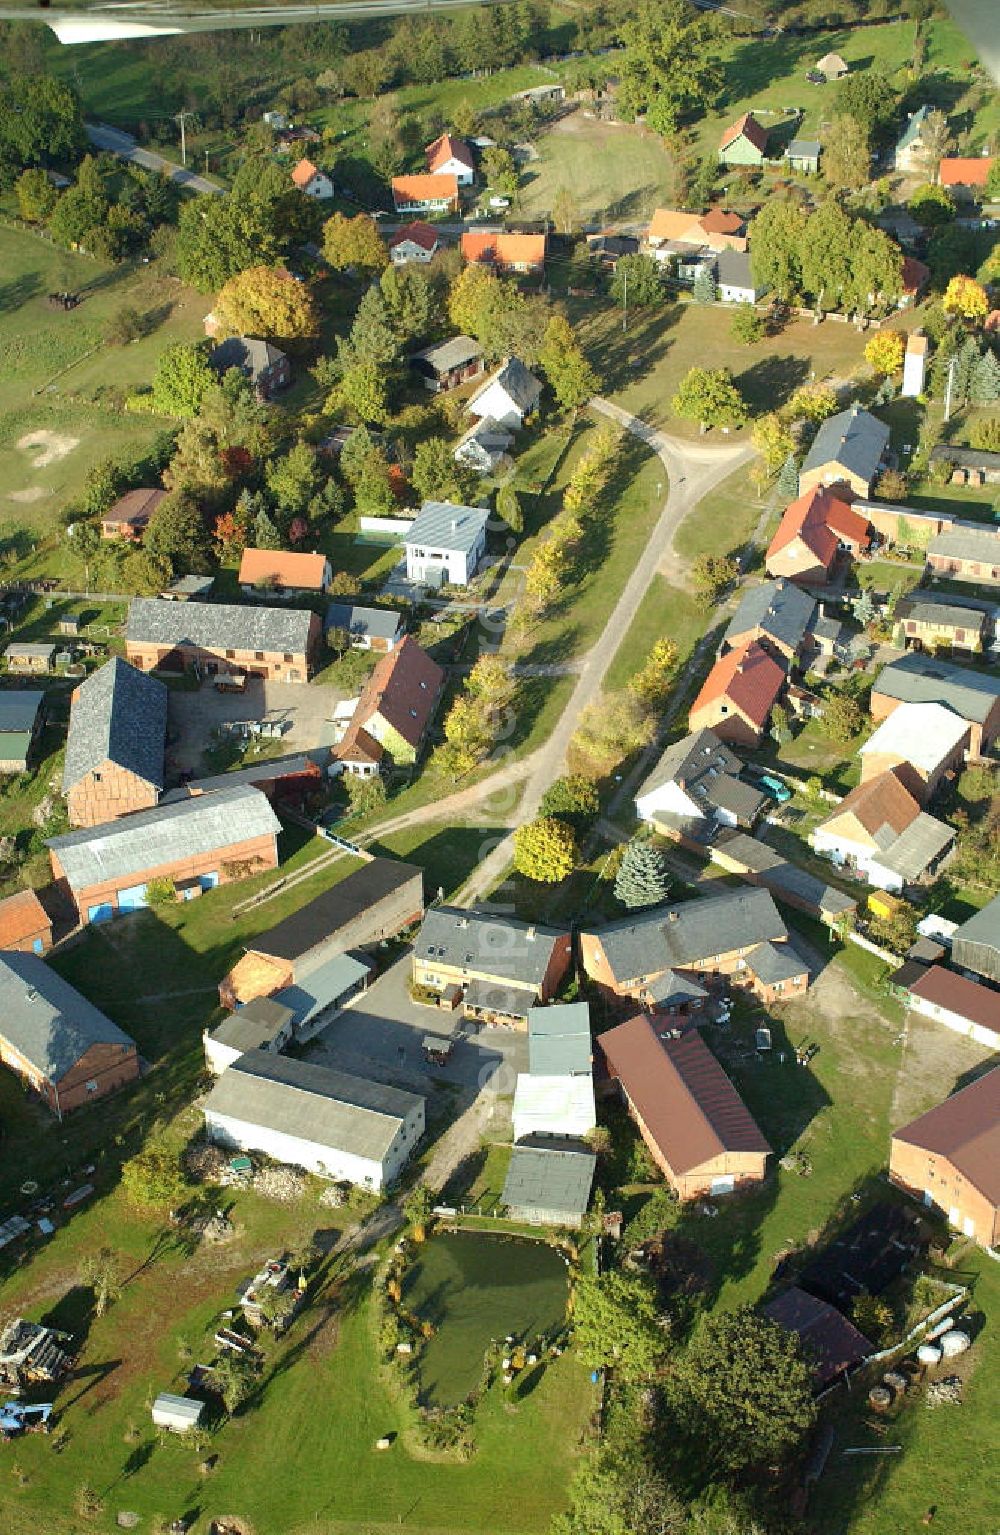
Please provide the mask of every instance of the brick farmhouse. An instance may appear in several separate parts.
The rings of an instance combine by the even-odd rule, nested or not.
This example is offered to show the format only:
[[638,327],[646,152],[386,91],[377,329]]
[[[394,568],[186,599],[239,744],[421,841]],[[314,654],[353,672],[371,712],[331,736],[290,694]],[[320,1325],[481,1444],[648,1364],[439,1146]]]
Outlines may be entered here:
[[71,827],[91,827],[156,805],[164,784],[164,762],[169,693],[165,685],[116,657],[86,679],[73,693],[62,784]]
[[0,951],[18,951],[42,954],[52,946],[52,921],[34,890],[25,889],[0,901]]
[[994,1068],[912,1122],[892,1134],[889,1178],[921,1200],[924,1205],[946,1214],[949,1225],[984,1247],[993,1248],[1000,1242],[1000,1068]]
[[305,682],[321,636],[321,621],[316,614],[306,610],[245,604],[175,603],[153,598],[135,598],[130,606],[126,635],[126,659],[140,671],[160,671],[177,674],[194,670],[209,676],[239,673],[272,681]]

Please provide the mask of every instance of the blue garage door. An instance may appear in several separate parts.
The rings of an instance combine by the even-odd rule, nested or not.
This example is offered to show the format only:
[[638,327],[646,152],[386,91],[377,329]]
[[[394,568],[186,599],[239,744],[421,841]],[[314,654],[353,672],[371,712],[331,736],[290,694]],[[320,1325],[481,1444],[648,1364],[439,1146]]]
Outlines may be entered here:
[[219,883],[219,874],[215,871],[210,871],[199,876],[199,880],[202,890],[207,890],[215,888]]
[[144,909],[147,905],[146,896],[146,885],[144,883],[118,890],[118,910],[123,913]]
[[111,919],[114,914],[114,907],[109,903],[102,903],[88,907],[88,921],[95,924],[103,922]]

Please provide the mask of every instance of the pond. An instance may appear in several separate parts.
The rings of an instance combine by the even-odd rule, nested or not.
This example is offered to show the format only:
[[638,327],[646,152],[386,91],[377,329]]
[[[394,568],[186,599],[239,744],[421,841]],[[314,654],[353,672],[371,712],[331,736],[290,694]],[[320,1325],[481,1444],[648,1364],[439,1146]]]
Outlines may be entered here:
[[403,1284],[403,1304],[422,1319],[431,1321],[437,1331],[423,1346],[420,1355],[421,1396],[428,1403],[439,1406],[455,1405],[474,1389],[480,1377],[485,1349],[491,1340],[512,1334],[530,1343],[541,1334],[552,1334],[564,1320],[567,1295],[567,1272],[562,1256],[542,1242],[477,1232],[460,1232],[432,1236],[408,1269]]

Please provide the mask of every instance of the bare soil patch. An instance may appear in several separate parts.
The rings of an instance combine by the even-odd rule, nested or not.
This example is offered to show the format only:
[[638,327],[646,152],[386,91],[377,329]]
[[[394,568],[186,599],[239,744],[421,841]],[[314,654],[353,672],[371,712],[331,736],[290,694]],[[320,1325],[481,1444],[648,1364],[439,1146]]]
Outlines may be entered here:
[[902,1057],[892,1100],[892,1124],[898,1126],[905,1124],[947,1096],[959,1082],[990,1059],[992,1052],[933,1021],[911,1012],[906,1019]]
[[18,503],[32,503],[48,496],[52,493],[41,486],[34,486],[17,491],[9,492],[7,500]]
[[30,455],[33,468],[40,469],[65,457],[79,445],[80,439],[69,435],[56,433],[47,429],[39,429],[22,435],[17,442],[16,447]]

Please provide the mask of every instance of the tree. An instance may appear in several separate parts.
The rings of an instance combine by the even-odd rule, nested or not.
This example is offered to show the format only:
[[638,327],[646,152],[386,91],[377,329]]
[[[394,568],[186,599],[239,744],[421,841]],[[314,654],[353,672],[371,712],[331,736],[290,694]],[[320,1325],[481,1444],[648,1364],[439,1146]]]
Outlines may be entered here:
[[852,72],[838,87],[833,107],[834,115],[854,118],[872,134],[876,134],[893,120],[897,104],[897,95],[881,65],[861,71]]
[[980,323],[985,320],[989,312],[989,300],[985,288],[974,279],[966,275],[960,274],[951,278],[947,286],[942,303],[946,312],[956,314],[969,323]]
[[153,408],[160,414],[186,418],[196,416],[208,390],[216,383],[216,375],[208,360],[209,350],[205,342],[175,344],[163,351],[158,358],[153,378],[152,389]]
[[518,827],[514,835],[514,865],[518,872],[535,881],[551,884],[560,882],[572,872],[577,856],[573,827],[553,816],[540,816],[534,821]]
[[906,475],[897,469],[887,468],[880,473],[876,482],[875,493],[878,499],[891,502],[899,502],[905,499],[908,487]]
[[666,899],[670,888],[670,881],[664,858],[650,842],[633,840],[628,843],[615,881],[614,892],[616,899],[630,910],[640,909],[658,905]]
[[866,360],[876,373],[887,377],[897,373],[902,369],[905,350],[904,338],[898,331],[880,330],[872,335],[865,345],[864,354]]
[[[988,406],[1000,399],[1000,362],[993,350],[985,350],[977,358],[970,369],[967,393],[968,402],[976,406]],[[997,434],[997,417],[981,420],[973,423],[971,434],[974,446],[982,448],[989,446],[985,438],[993,442],[995,451]]]
[[325,258],[336,271],[352,267],[364,273],[379,272],[388,265],[388,254],[375,222],[366,213],[349,217],[336,212],[323,226],[323,252]]
[[32,168],[24,171],[17,180],[16,191],[19,212],[22,218],[31,223],[44,223],[53,211],[58,195],[46,172],[39,168]]
[[822,726],[825,733],[835,740],[844,743],[851,741],[862,729],[864,722],[864,715],[856,699],[848,693],[838,692],[825,701],[822,716]]
[[82,1261],[79,1271],[79,1280],[82,1285],[92,1290],[94,1298],[94,1312],[97,1317],[102,1317],[120,1296],[122,1285],[119,1267],[113,1252],[109,1247],[103,1246],[95,1253],[89,1255]]
[[39,72],[34,74],[15,74],[0,87],[0,184],[9,187],[20,172],[26,168],[61,162],[76,163],[86,144],[80,99],[76,91],[53,76]]
[[676,133],[682,114],[706,109],[714,104],[722,90],[723,72],[715,45],[717,29],[712,19],[690,11],[678,0],[657,4],[650,0],[641,0],[633,19],[626,21],[620,30],[625,52],[619,67],[618,115],[628,121],[643,113],[649,127],[668,138]]
[[499,487],[496,497],[496,513],[505,523],[512,533],[519,534],[524,531],[524,519],[522,506],[516,490],[509,480]]
[[476,262],[463,268],[449,288],[447,304],[449,316],[456,329],[473,336],[482,344],[488,357],[493,360],[512,352],[530,366],[538,356],[548,312],[544,305],[529,302],[512,281],[501,279]]
[[474,472],[454,458],[451,445],[443,438],[434,436],[417,443],[409,479],[422,501],[435,500],[467,505],[473,493],[477,477]]
[[572,234],[579,217],[579,205],[575,196],[571,190],[565,186],[559,188],[553,199],[552,208],[552,218],[556,231],[560,234],[568,236]]
[[379,775],[361,775],[349,773],[344,776],[351,816],[362,817],[372,814],[383,807],[387,800],[387,791],[384,779]]
[[794,451],[790,451],[782,465],[776,483],[776,488],[780,498],[786,502],[796,498],[799,492],[799,464]]
[[743,344],[749,346],[758,342],[764,337],[766,330],[765,322],[752,303],[745,302],[737,305],[734,311],[731,327],[733,338]]
[[670,679],[678,659],[678,646],[672,639],[662,638],[654,643],[642,668],[629,680],[628,687],[630,693],[647,709],[657,708],[663,701],[669,691]]
[[928,113],[921,126],[919,148],[917,155],[922,171],[932,183],[938,174],[941,160],[948,154],[953,146],[953,140],[945,114],[936,109]]
[[622,760],[649,745],[655,733],[654,722],[648,711],[634,694],[626,691],[585,708],[570,744],[571,769],[598,779],[612,772]]
[[214,301],[213,310],[220,325],[220,334],[264,337],[284,341],[314,336],[318,329],[318,311],[310,288],[282,268],[256,266],[234,276],[225,284]]
[[751,436],[752,444],[760,454],[769,473],[776,473],[791,457],[794,466],[794,440],[791,433],[775,412],[770,412],[754,421]]
[[266,507],[262,507],[257,513],[253,527],[253,547],[275,551],[283,549],[285,545],[280,530]]
[[122,1170],[122,1188],[129,1203],[141,1208],[176,1208],[184,1202],[187,1186],[178,1155],[163,1143],[150,1142],[139,1154],[124,1163]]
[[656,306],[663,302],[666,294],[662,278],[662,268],[655,258],[644,254],[624,255],[617,263],[608,289],[615,302],[629,308],[644,308]]
[[714,267],[708,262],[700,264],[696,272],[693,283],[693,296],[696,303],[704,305],[710,305],[716,302],[718,292]]
[[348,83],[358,96],[372,100],[376,98],[391,78],[392,66],[388,57],[382,50],[370,49],[347,56],[345,63],[345,70]]
[[251,268],[277,264],[284,251],[287,225],[279,225],[281,211],[277,204],[252,195],[237,197],[235,187],[228,197],[198,197],[182,205],[179,216],[176,255],[179,276],[203,293],[217,292],[234,276]]
[[207,569],[210,563],[211,547],[202,512],[192,496],[185,490],[175,490],[168,494],[159,504],[153,513],[142,543],[147,552],[168,558],[175,575],[194,569]]
[[697,557],[691,569],[691,579],[696,595],[696,601],[703,610],[711,609],[716,603],[721,593],[738,579],[739,568],[735,558],[705,553]]
[[877,616],[877,610],[870,589],[866,587],[861,592],[857,598],[853,600],[852,609],[855,620],[864,628],[872,624]]
[[951,222],[955,216],[955,204],[951,196],[945,188],[934,184],[927,184],[917,188],[910,197],[908,207],[910,213],[916,221],[926,227],[937,227]]
[[839,192],[853,192],[859,190],[868,183],[871,163],[871,137],[869,128],[858,119],[848,115],[835,116],[827,131],[823,142],[821,166],[825,180],[832,190]]
[[761,210],[750,224],[751,269],[757,286],[773,293],[781,302],[789,302],[799,289],[801,281],[801,257],[806,225],[806,216],[799,204],[788,199],[773,197],[766,200]]
[[483,150],[480,168],[483,178],[492,193],[501,197],[513,199],[518,191],[520,179],[516,163],[510,150],[497,145],[490,145]]
[[590,1368],[613,1369],[620,1380],[637,1382],[650,1379],[657,1373],[667,1352],[669,1335],[660,1312],[657,1288],[651,1277],[643,1273],[632,1273],[612,1268],[600,1275],[584,1274],[578,1280],[574,1294],[573,1311],[574,1336],[581,1358]]
[[380,290],[386,317],[401,342],[410,343],[427,336],[436,327],[438,303],[432,280],[424,268],[411,264],[396,266],[390,264],[382,273],[380,280]]
[[229,1350],[221,1352],[213,1368],[213,1378],[228,1413],[232,1416],[252,1395],[260,1367],[255,1357]]
[[851,1306],[851,1316],[855,1325],[865,1337],[877,1344],[881,1343],[885,1335],[893,1325],[894,1317],[891,1305],[882,1298],[862,1291],[854,1297]]
[[[971,440],[974,447],[992,452],[1000,452],[1000,416],[995,415],[979,419],[973,425],[971,431]],[[1000,377],[998,377],[997,386],[1000,390]]]
[[109,321],[104,334],[105,341],[112,346],[122,346],[140,338],[144,334],[145,323],[137,308],[127,305],[118,309]]
[[817,425],[837,411],[839,402],[835,390],[830,386],[818,383],[803,385],[796,389],[784,409],[782,414],[790,421],[802,419]]
[[265,472],[267,489],[277,509],[287,521],[304,515],[318,489],[322,477],[316,449],[306,441],[299,441],[292,446],[287,453],[269,463]]
[[[570,1483],[568,1511],[555,1517],[550,1527],[550,1535],[680,1535],[688,1529],[687,1510],[663,1476],[631,1444],[623,1450],[617,1445],[583,1457]],[[759,1535],[742,1527],[738,1535]]]
[[709,368],[693,367],[685,376],[671,402],[671,409],[680,418],[698,421],[702,432],[712,427],[740,427],[746,419],[746,410],[744,402],[729,368]]
[[109,208],[108,200],[101,191],[96,193],[78,184],[70,188],[60,196],[51,213],[48,222],[49,232],[56,243],[68,249],[79,248],[91,250],[93,231],[100,229],[107,219]]
[[539,358],[543,372],[560,405],[566,409],[576,410],[594,395],[599,387],[597,377],[574,334],[569,322],[564,314],[555,312],[547,325]]
[[84,566],[85,584],[89,590],[90,578],[90,566],[101,545],[101,532],[94,522],[78,522],[73,524],[71,536],[74,549]]
[[556,779],[545,792],[540,803],[540,813],[547,817],[557,817],[573,826],[577,831],[581,831],[593,823],[600,811],[600,799],[596,787],[592,781],[579,775],[568,775]]

